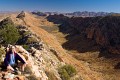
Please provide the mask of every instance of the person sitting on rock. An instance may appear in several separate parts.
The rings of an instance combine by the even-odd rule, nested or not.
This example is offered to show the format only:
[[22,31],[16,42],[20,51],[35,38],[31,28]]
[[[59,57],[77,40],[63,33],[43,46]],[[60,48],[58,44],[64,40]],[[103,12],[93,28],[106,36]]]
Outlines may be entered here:
[[[8,52],[6,52],[6,56],[4,60],[4,63],[8,71],[9,70],[15,71],[15,69],[13,69],[17,66],[21,66],[21,69],[23,72],[26,65],[26,62],[16,53],[15,48],[13,45],[12,47],[10,47]],[[18,64],[18,59],[21,63]]]

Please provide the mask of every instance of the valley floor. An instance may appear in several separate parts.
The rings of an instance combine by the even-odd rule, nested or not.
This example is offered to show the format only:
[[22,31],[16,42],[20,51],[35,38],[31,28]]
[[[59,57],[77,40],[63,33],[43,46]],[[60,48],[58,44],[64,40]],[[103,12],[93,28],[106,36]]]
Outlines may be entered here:
[[[87,66],[82,66],[87,69],[88,66],[92,72],[93,71],[101,77],[104,79],[102,80],[120,80],[120,69],[115,69],[115,68],[120,60],[119,58],[111,58],[99,57],[100,52],[98,51],[90,52],[86,52],[82,53],[84,52],[79,52],[76,50],[68,50],[64,48],[68,54],[72,55],[72,56],[78,60],[83,64]],[[51,31],[47,31],[50,33],[55,36],[59,43],[62,45],[67,42],[66,38],[64,38],[68,35],[66,34],[64,34],[58,30],[57,26],[55,26],[54,25],[54,29],[51,29]],[[99,77],[97,80],[101,80]],[[42,28],[46,30],[43,26]],[[94,78],[93,80],[95,80]],[[56,30],[55,28],[56,27]]]

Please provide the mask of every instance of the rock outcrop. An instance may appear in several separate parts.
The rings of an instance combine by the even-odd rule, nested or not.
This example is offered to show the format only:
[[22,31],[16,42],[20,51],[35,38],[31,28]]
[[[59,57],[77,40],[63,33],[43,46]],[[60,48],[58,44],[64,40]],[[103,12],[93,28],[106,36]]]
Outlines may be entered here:
[[[61,79],[58,73],[57,69],[61,64],[61,67],[63,63],[58,60],[54,54],[53,55],[49,49],[49,46],[47,49],[45,48],[42,50],[38,50],[33,47],[31,47],[31,52],[26,51],[22,46],[17,45],[16,46],[15,45],[16,51],[18,54],[19,55],[24,59],[27,64],[27,68],[26,66],[24,74],[23,77],[25,78],[21,80],[25,80],[24,79],[32,80],[31,75],[32,75],[37,78],[34,80],[40,80],[38,79],[42,80],[46,80],[51,79],[48,77],[49,75],[45,73],[51,72],[57,80],[61,80]],[[2,77],[9,77],[7,78],[13,77],[11,78],[17,77],[21,77],[20,75],[16,75],[16,76],[13,74],[5,72],[1,72],[1,75],[0,77],[1,79],[2,80]],[[4,75],[6,76],[1,76]]]
[[18,18],[23,19],[25,16],[25,12],[23,11],[15,18]]

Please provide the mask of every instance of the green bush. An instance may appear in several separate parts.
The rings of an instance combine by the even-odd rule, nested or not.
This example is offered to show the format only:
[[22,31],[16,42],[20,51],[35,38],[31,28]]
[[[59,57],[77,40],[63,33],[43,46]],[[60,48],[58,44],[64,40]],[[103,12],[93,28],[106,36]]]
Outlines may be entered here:
[[61,76],[62,79],[65,80],[69,80],[70,78],[71,77],[75,75],[77,73],[75,68],[73,66],[69,65],[64,65],[66,66],[62,66],[58,71]]
[[18,30],[13,23],[9,23],[9,20],[7,24],[7,22],[1,22],[4,24],[0,24],[3,26],[0,28],[0,37],[2,41],[3,39],[3,42],[1,43],[10,44],[15,44],[18,40],[20,38],[20,34],[19,34]]
[[22,45],[24,49],[29,50],[29,48],[30,50],[29,45]]
[[27,39],[26,43],[29,44],[36,42],[38,41],[34,38],[32,37],[31,37]]
[[61,68],[65,69],[70,77],[74,76],[76,74],[76,70],[73,66],[69,65],[66,65]]
[[27,31],[23,33],[23,37],[24,36],[31,34],[31,32],[29,31]]
[[70,80],[70,77],[65,69],[61,69],[60,68],[59,73],[61,76],[62,80]]

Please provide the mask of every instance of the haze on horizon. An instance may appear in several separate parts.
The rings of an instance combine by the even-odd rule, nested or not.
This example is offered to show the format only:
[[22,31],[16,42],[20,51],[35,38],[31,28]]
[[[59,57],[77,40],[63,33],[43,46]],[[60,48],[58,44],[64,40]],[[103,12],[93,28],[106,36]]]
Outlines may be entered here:
[[100,11],[105,12],[113,12],[120,13],[120,0],[1,0],[0,3],[0,11],[20,11],[24,10],[25,11],[34,11],[36,10],[44,12],[67,12],[82,11],[87,11],[102,12]]

